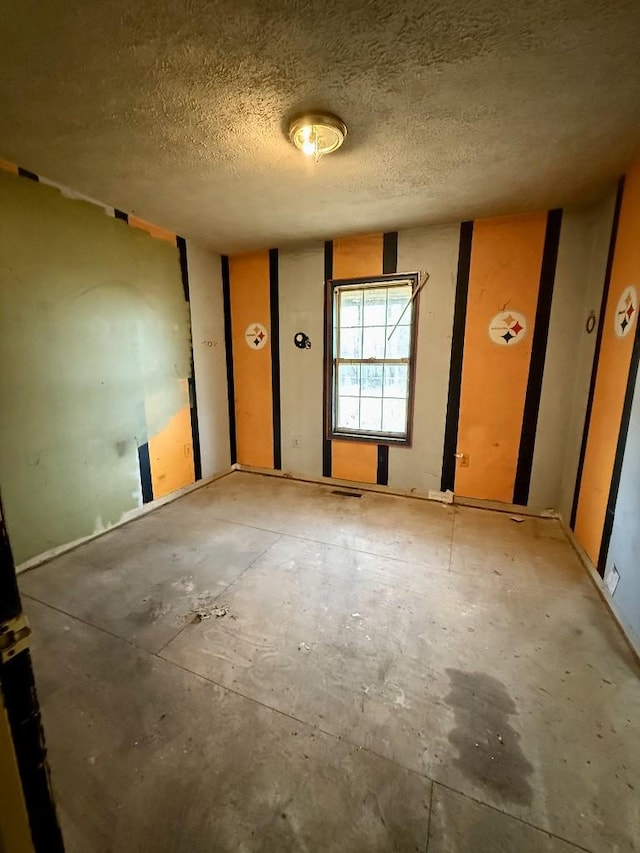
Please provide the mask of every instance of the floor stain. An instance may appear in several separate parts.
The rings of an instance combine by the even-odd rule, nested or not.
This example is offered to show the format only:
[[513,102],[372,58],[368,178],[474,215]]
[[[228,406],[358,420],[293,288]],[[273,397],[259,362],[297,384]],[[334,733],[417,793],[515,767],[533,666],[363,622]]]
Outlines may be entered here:
[[469,672],[448,668],[447,672],[452,686],[444,701],[454,710],[456,725],[448,735],[449,741],[457,748],[459,755],[454,764],[467,778],[499,794],[503,800],[518,804],[531,805],[533,792],[527,779],[533,772],[533,767],[520,748],[520,736],[510,723],[508,719],[518,713],[516,705],[501,681],[485,673]]

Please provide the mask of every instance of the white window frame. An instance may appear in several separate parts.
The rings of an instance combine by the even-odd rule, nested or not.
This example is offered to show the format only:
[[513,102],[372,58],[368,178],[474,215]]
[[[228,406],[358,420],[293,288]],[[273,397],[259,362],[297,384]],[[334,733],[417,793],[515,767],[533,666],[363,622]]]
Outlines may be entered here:
[[[412,273],[375,276],[365,278],[328,280],[326,284],[326,306],[327,318],[326,329],[325,390],[326,434],[328,439],[349,440],[374,443],[379,445],[410,446],[412,437],[417,339],[419,276],[418,272]],[[409,354],[408,358],[361,358],[357,359],[339,358],[339,294],[349,290],[384,289],[410,285],[412,297],[407,310],[411,312]],[[406,430],[401,433],[370,430],[356,430],[337,427],[338,384],[338,364],[408,364],[408,379],[406,421]]]

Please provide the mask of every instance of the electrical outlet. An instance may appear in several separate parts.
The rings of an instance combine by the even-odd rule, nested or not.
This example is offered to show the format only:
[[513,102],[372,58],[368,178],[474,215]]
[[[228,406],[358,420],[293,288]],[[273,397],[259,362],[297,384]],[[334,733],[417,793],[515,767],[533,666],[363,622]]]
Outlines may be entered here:
[[469,454],[463,453],[461,457],[460,466],[465,468],[470,466],[469,465]]
[[301,437],[299,435],[296,435],[292,436],[292,447],[295,448],[300,448],[302,445]]
[[619,572],[615,564],[611,564],[613,565],[606,571],[604,579],[605,584],[610,595],[613,596],[616,590],[620,577]]
[[184,455],[186,459],[191,458],[192,454],[192,446],[189,444],[185,444],[184,447]]

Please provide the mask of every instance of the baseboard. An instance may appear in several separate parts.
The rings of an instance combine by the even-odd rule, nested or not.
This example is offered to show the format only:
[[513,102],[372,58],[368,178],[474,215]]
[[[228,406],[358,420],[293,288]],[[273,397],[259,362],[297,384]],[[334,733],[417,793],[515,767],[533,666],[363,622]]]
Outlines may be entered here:
[[18,574],[41,565],[84,544],[100,537],[109,532],[133,521],[154,511],[167,504],[172,502],[189,493],[227,476],[236,469],[231,465],[228,469],[172,492],[167,495],[136,508],[124,514],[120,520],[104,529],[56,547],[27,560],[16,566],[16,573]]
[[[336,486],[345,489],[352,489],[361,492],[368,492],[425,501],[443,503],[438,498],[430,497],[428,493],[424,493],[413,490],[400,490],[394,487],[335,478],[325,477],[316,477],[304,474],[251,466],[236,463],[231,467],[237,471],[315,484]],[[496,501],[467,498],[453,494],[452,504],[456,505],[530,517],[558,519],[560,515],[554,510],[537,508],[503,503]]]
[[580,560],[601,598],[609,610],[617,626],[639,664],[640,662],[640,645],[636,639],[628,630],[625,622],[618,610],[614,600],[608,591],[601,576],[593,565],[589,557],[580,544],[575,534],[563,517],[559,516],[559,520],[564,533]]

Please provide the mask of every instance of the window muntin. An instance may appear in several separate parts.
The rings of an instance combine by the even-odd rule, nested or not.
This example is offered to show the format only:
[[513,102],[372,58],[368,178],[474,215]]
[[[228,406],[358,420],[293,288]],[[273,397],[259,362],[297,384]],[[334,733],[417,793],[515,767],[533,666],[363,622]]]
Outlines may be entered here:
[[417,274],[367,280],[333,282],[331,303],[333,324],[331,371],[331,432],[334,437],[348,437],[386,441],[390,443],[408,443],[410,431],[415,301],[412,297],[417,285]]

